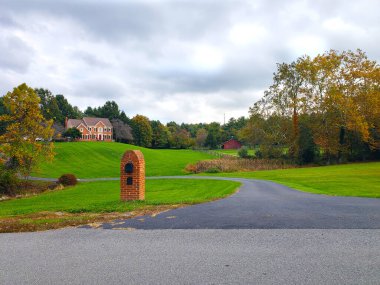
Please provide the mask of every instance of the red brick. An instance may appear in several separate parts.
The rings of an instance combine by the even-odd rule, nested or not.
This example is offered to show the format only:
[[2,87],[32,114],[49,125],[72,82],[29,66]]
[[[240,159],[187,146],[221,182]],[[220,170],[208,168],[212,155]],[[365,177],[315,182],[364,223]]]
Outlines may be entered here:
[[[120,198],[122,201],[131,200],[145,200],[145,161],[142,153],[138,150],[131,150],[125,152],[121,160],[120,169],[120,191],[121,189]],[[125,173],[125,166],[128,162],[133,164],[133,173],[129,174]],[[127,185],[126,183],[128,177],[132,177],[132,185]]]

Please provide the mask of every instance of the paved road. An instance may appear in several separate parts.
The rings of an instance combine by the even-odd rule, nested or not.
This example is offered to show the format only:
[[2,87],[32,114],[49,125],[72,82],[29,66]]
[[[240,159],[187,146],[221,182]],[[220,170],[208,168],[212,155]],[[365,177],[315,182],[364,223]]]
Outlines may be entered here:
[[[102,228],[112,228],[116,230],[72,228],[54,231],[0,235],[0,284],[380,284],[380,199],[349,198],[315,195],[299,192],[277,184],[264,181],[233,179],[244,183],[239,192],[226,199],[167,212],[154,217],[143,217],[106,224]],[[133,230],[133,228],[152,230]]]
[[380,284],[380,230],[197,230],[139,230],[133,231],[69,229],[55,231],[0,235],[0,284],[55,284],[190,284]]
[[[103,224],[104,229],[118,228],[154,229],[380,229],[380,199],[345,197],[335,197],[305,193],[291,189],[285,186],[266,181],[246,179],[184,176],[183,179],[223,179],[239,181],[244,184],[237,193],[225,199],[178,209],[163,213],[154,217],[146,216],[125,220],[118,220],[112,223]],[[155,179],[162,179],[161,176]]]

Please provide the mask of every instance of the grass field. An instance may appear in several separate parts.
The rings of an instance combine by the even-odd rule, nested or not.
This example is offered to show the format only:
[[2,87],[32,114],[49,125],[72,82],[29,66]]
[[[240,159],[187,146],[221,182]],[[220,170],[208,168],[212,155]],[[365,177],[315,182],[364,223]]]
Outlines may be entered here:
[[380,162],[372,163],[359,163],[342,165],[319,167],[301,168],[278,170],[265,171],[247,172],[222,173],[214,175],[221,176],[230,177],[253,178],[274,181],[298,190],[313,193],[340,196],[375,197],[380,199]]
[[146,176],[176,175],[183,175],[186,165],[201,160],[215,158],[211,155],[206,153],[189,150],[158,150],[143,148],[136,146],[118,143],[84,142],[73,142],[71,143],[55,143],[55,150],[56,155],[53,163],[42,163],[40,170],[32,174],[35,176],[56,178],[65,173],[73,173],[79,178],[116,177],[120,175],[119,171],[121,156],[127,150],[142,150],[146,163]]
[[72,213],[91,212],[95,213],[102,212],[125,212],[143,208],[148,205],[194,204],[225,197],[233,193],[240,184],[236,182],[228,181],[194,180],[182,179],[162,179],[158,180],[146,180],[146,201],[126,202],[120,202],[120,181],[109,181],[81,183],[76,186],[67,188],[62,190],[48,192],[35,196],[31,197],[0,202],[0,217],[29,214],[41,212],[67,212]]

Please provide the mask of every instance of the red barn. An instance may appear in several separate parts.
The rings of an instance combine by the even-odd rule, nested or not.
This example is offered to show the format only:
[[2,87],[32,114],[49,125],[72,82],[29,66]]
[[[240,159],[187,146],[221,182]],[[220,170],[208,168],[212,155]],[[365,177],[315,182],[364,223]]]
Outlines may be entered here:
[[242,145],[240,142],[233,138],[230,139],[222,144],[221,147],[223,149],[239,149],[243,146]]

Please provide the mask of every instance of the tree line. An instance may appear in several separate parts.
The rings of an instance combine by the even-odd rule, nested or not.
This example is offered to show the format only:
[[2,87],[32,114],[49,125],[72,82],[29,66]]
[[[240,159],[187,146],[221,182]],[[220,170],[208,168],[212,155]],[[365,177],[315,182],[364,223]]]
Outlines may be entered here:
[[[61,94],[53,95],[50,90],[42,88],[35,88],[34,91],[37,95],[39,99],[39,106],[41,113],[46,120],[51,120],[54,133],[53,138],[58,140],[62,134],[69,136],[80,137],[80,132],[73,130],[65,131],[64,125],[66,118],[79,119],[86,117],[97,117],[108,118],[113,126],[114,141],[120,142],[129,143],[145,147],[158,148],[177,148],[181,149],[186,148],[218,148],[220,144],[232,137],[237,137],[239,131],[247,124],[247,119],[243,117],[237,118],[231,118],[228,122],[223,125],[217,122],[192,124],[184,123],[179,124],[173,121],[166,124],[161,123],[159,120],[151,120],[147,117],[142,115],[137,115],[130,119],[124,111],[119,108],[118,104],[114,101],[107,101],[103,106],[95,107],[88,107],[82,112],[78,107],[71,105],[65,97]],[[6,109],[3,103],[3,97],[0,97],[0,115],[5,114]],[[0,122],[0,134],[5,133],[5,122]]]
[[285,157],[300,163],[321,162],[327,163],[373,159],[380,159],[380,68],[376,61],[369,60],[362,50],[340,52],[332,50],[316,57],[303,56],[292,62],[279,64],[273,78],[273,84],[265,92],[263,98],[254,104],[250,109],[250,117],[247,124],[240,132],[240,137],[252,145],[258,145],[260,149],[259,155],[271,158]]
[[[305,55],[290,63],[279,63],[274,74],[272,85],[264,92],[264,96],[249,109],[250,117],[232,118],[223,125],[217,122],[192,124],[171,122],[164,124],[157,120],[152,120],[145,116],[139,114],[130,119],[115,101],[107,101],[103,106],[86,108],[83,112],[77,107],[70,104],[63,94],[54,95],[47,89],[39,88],[33,89],[38,97],[39,108],[44,118],[52,123],[55,138],[64,132],[64,124],[65,118],[101,117],[110,119],[114,129],[114,139],[119,142],[124,142],[150,148],[216,148],[233,136],[245,144],[257,148],[256,156],[267,158],[285,158],[302,164],[319,162],[328,163],[374,159],[380,159],[380,69],[376,61],[369,60],[362,50],[340,52],[332,50],[313,58]],[[0,97],[0,116],[10,112],[4,104],[4,97]],[[0,120],[0,135],[4,134],[7,122]]]

